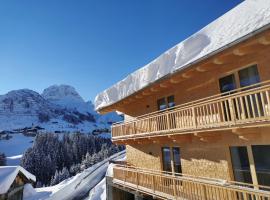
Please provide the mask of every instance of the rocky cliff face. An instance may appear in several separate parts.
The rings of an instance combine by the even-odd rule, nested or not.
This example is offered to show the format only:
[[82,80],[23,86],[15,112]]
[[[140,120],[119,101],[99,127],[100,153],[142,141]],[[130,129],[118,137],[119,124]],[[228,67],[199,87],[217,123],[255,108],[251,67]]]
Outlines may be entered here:
[[42,94],[36,92],[28,89],[15,90],[0,96],[0,129],[5,130],[10,130],[32,126],[34,125],[43,127],[47,131],[71,131],[90,132],[95,129],[101,129],[108,128],[112,122],[121,120],[121,117],[114,113],[102,117],[94,111],[94,107],[91,101],[85,102],[73,86],[63,85],[54,85],[44,90]]

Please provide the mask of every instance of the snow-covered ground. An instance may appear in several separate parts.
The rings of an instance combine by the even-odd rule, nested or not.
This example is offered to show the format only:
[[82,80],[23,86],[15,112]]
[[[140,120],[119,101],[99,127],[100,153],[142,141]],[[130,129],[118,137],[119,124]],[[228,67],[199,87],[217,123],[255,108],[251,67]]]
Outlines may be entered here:
[[91,190],[89,194],[89,198],[88,196],[85,200],[106,200],[106,178],[104,178],[92,189]]
[[10,166],[15,166],[20,164],[20,160],[22,156],[22,155],[28,148],[32,146],[34,138],[32,137],[27,137],[20,133],[16,134],[11,134],[12,138],[11,138],[8,140],[0,140],[0,152],[5,154],[7,157],[7,165]]
[[[105,177],[94,187],[93,187],[89,193],[89,196],[84,200],[106,200],[106,179]],[[112,177],[113,175],[113,166],[116,165],[111,163],[108,167],[106,172],[106,176]],[[114,160],[121,161],[122,161],[126,160],[126,156],[121,156]]]
[[[98,163],[78,174],[54,186],[50,187],[38,188],[34,190],[37,192],[30,192],[29,189],[25,192],[28,194],[30,193],[34,194],[25,196],[24,200],[67,200],[76,198],[77,199],[81,199],[87,196],[88,192],[91,190],[90,195],[88,199],[94,199],[99,193],[93,191],[100,191],[104,188],[105,180],[103,183],[102,180],[103,180],[109,165],[109,160],[121,160],[125,158],[125,151],[122,151],[101,162]],[[104,190],[102,193],[104,197]],[[90,189],[96,188],[93,190]]]

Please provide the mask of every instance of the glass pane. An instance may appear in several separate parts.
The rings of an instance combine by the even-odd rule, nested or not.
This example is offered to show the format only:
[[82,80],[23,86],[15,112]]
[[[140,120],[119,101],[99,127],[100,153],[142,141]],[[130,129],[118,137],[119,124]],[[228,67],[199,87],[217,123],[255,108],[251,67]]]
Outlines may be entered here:
[[170,108],[175,106],[174,95],[169,96],[167,99],[169,109]]
[[230,147],[231,155],[232,162],[234,175],[235,181],[240,182],[248,183],[252,183],[252,179],[250,171],[250,166],[246,147],[242,146],[243,147]]
[[171,161],[170,148],[168,147],[163,147],[162,150],[162,155],[163,167],[163,171],[167,171],[170,172],[172,171],[171,166]]
[[222,93],[226,92],[236,89],[235,78],[233,74],[230,75],[225,77],[224,77],[220,79],[219,80],[221,94]]
[[159,99],[157,102],[158,106],[158,110],[163,110],[167,108],[166,102],[165,98],[161,98],[163,99]]
[[174,147],[172,148],[173,152],[173,157],[175,172],[178,173],[182,173],[181,165],[180,152],[180,148],[176,147]]
[[253,145],[252,148],[255,165],[257,176],[258,181],[259,185],[263,185],[270,186],[270,145]]
[[252,66],[241,70],[237,73],[239,74],[240,86],[243,87],[258,83],[260,82],[260,79],[257,67],[255,64],[254,66]]
[[[240,70],[238,73],[239,74],[240,86],[242,87],[251,86],[249,85],[255,84],[260,82],[260,79],[257,67],[256,65]],[[253,94],[246,101],[244,98],[244,109],[246,117],[248,113],[248,109],[249,107],[251,117],[258,117],[260,111],[261,115],[264,115],[263,111],[263,107],[260,95],[257,96],[258,101],[258,105],[256,102],[256,99],[255,94]],[[252,102],[251,100],[250,98],[252,98]],[[248,89],[243,89],[246,90]],[[254,108],[254,113],[253,111]]]

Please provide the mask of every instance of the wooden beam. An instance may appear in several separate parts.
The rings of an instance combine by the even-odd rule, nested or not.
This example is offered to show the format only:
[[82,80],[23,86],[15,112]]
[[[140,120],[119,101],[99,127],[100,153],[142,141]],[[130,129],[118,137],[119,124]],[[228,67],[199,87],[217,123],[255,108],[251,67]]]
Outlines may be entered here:
[[187,73],[183,73],[182,76],[182,77],[186,79],[191,78],[191,75]]
[[238,128],[232,129],[232,133],[238,135],[238,136],[250,134],[256,133],[254,134],[261,133],[261,129],[256,127],[254,128]]
[[142,95],[147,96],[151,94],[151,92],[149,91],[144,91],[143,90]]
[[206,72],[207,70],[207,69],[201,66],[198,67],[197,66],[195,70],[199,72]]
[[144,98],[140,95],[136,95],[135,98],[139,99]]
[[246,55],[246,54],[242,49],[238,48],[239,49],[234,49],[233,51],[233,55],[240,56]]
[[219,58],[215,58],[213,61],[214,64],[219,65],[224,64],[224,62]]
[[256,170],[255,165],[254,158],[252,150],[252,148],[249,144],[247,147],[247,149],[248,157],[250,165],[250,170],[253,184],[255,185],[255,189],[260,189],[256,186],[258,186],[258,182]]
[[170,81],[171,83],[176,84],[182,81],[180,80],[182,79],[178,79],[178,80],[174,78],[171,78]]
[[198,138],[199,138],[200,141],[205,142],[215,142],[219,140],[221,140],[222,136],[221,138],[221,134],[215,133],[194,133],[194,136]]
[[168,135],[169,138],[172,139],[173,142],[176,143],[191,143],[192,141],[192,135],[190,134],[187,134],[183,135]]
[[153,87],[149,89],[153,92],[155,92],[159,91],[159,89],[155,87]]
[[167,88],[168,86],[168,84],[162,83],[159,85],[161,88]]
[[258,39],[259,44],[266,45],[270,45],[270,35],[265,35],[267,36],[263,36]]

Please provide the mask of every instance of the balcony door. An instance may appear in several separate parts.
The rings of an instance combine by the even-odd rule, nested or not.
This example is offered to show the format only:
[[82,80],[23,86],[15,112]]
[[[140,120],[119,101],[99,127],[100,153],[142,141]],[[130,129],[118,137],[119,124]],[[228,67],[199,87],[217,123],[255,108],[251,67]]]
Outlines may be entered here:
[[175,173],[182,173],[180,152],[180,148],[178,147],[162,147],[162,165],[163,171],[169,172],[174,174]]
[[[254,184],[258,185],[270,186],[270,145],[254,145],[250,146],[242,146],[230,147],[231,156],[233,172],[235,181]],[[251,171],[251,166],[255,170]]]
[[[158,111],[163,112],[168,109],[171,110],[174,108],[175,104],[174,95],[170,95],[172,96],[165,97],[157,100],[157,105]],[[171,129],[175,128],[175,120],[174,115],[170,115],[170,124],[166,123],[169,121],[162,116],[157,117],[157,125],[158,131],[169,129]]]
[[233,170],[234,176],[235,181],[240,182],[248,183],[252,184],[252,178],[251,173],[249,160],[248,155],[247,147],[243,146],[240,146],[236,147],[232,147],[230,148],[232,163]]
[[258,184],[261,185],[270,186],[270,145],[253,145],[252,148],[256,173]]
[[[241,90],[245,90],[253,88],[251,87],[247,87],[256,84],[260,82],[260,78],[259,73],[257,67],[257,65],[253,65],[251,66],[237,71],[232,74],[226,76],[219,79],[220,92],[224,95],[228,95],[233,93],[235,89],[240,88],[244,88]],[[263,109],[260,95],[251,94],[248,99],[242,98],[243,105],[244,109],[242,111],[241,109],[240,100],[239,98],[237,102],[234,98],[232,103],[233,103],[235,116],[237,119],[241,119],[241,117],[245,116],[245,118],[253,117],[257,117],[259,115],[259,111],[263,116]],[[223,104],[223,108],[225,115],[225,121],[229,121],[233,119],[231,117],[229,101],[224,101]],[[238,110],[235,108],[239,108]],[[238,106],[237,104],[238,101]]]

